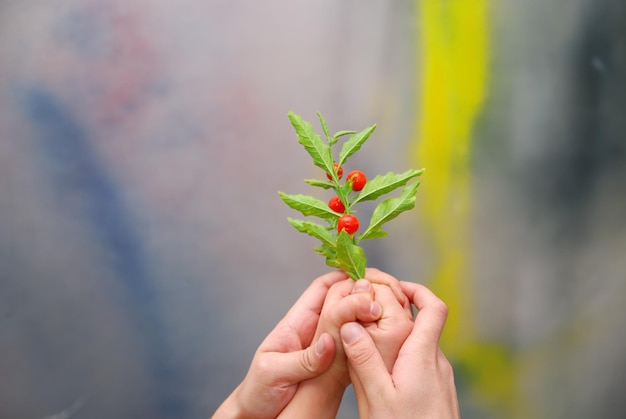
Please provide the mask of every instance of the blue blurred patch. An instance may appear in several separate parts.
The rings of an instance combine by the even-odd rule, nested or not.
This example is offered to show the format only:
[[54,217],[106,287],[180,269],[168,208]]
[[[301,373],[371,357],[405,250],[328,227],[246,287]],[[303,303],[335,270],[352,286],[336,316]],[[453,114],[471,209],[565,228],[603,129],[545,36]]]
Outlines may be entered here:
[[[53,96],[43,89],[33,89],[26,96],[27,112],[38,131],[44,162],[43,169],[61,202],[68,202],[69,210],[80,211],[80,215],[88,223],[90,231],[111,257],[110,267],[122,284],[127,294],[128,317],[133,330],[143,344],[146,366],[152,373],[154,394],[163,417],[184,418],[189,407],[178,390],[182,374],[174,364],[173,353],[169,349],[169,341],[160,313],[158,294],[153,285],[141,240],[120,188],[113,180],[108,171],[91,146],[89,133]],[[77,201],[79,206],[78,210],[72,207]]]

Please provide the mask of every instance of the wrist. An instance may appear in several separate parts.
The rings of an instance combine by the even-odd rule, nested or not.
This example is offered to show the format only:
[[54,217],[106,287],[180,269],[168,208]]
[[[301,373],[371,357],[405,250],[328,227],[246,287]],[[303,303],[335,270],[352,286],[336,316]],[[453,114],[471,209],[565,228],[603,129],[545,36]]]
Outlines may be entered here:
[[239,399],[240,387],[239,385],[227,398],[218,408],[211,418],[212,419],[240,419],[249,418],[252,417],[246,414],[246,410],[243,406]]
[[281,413],[278,418],[319,419],[334,419],[339,409],[347,385],[332,379],[322,379],[318,378],[305,381],[299,384],[298,389],[294,397]]

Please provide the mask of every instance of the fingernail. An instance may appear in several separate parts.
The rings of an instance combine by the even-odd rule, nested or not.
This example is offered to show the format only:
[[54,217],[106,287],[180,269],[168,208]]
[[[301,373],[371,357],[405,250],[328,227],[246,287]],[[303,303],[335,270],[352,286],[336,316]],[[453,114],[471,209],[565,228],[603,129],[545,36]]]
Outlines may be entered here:
[[355,282],[353,289],[353,293],[365,292],[369,291],[370,285],[369,281],[365,279],[361,279]]
[[325,347],[325,345],[322,339],[319,339],[315,345],[315,351],[318,357],[321,356],[324,351]]
[[370,305],[370,314],[375,317],[377,318],[380,316],[382,308],[381,307],[379,303],[373,301]]
[[340,334],[342,339],[346,344],[350,344],[359,338],[362,333],[363,329],[358,323],[351,322],[353,323],[347,323],[342,326],[340,330]]

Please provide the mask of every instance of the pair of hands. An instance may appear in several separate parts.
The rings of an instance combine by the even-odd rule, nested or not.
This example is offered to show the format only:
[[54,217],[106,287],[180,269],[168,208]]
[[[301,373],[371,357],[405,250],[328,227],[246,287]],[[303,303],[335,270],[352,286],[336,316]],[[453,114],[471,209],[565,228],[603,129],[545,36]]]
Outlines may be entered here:
[[[246,377],[214,414],[215,418],[335,417],[346,387],[353,384],[361,417],[378,418],[384,417],[459,418],[458,405],[451,366],[439,349],[438,342],[447,314],[447,307],[426,288],[417,284],[398,281],[393,277],[375,269],[367,269],[366,280],[354,282],[342,272],[332,272],[316,279],[258,348]],[[418,314],[413,321],[411,302],[418,308]]]

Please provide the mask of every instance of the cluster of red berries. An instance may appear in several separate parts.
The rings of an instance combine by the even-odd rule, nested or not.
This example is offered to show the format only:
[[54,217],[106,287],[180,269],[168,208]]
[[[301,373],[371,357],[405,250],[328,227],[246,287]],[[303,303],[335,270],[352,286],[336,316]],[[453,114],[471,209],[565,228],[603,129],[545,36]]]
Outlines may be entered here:
[[[343,214],[344,213],[346,209],[344,204],[339,196],[333,196],[328,203],[329,208],[334,211],[343,215],[337,220],[337,231],[340,232],[344,230],[349,234],[353,234],[359,229],[359,221],[357,217],[352,214]],[[361,171],[355,170],[347,174],[346,178],[346,182],[350,182],[352,190],[357,192],[362,190],[367,181],[365,174]],[[338,179],[341,179],[343,175],[343,168],[335,163],[334,168]],[[332,179],[331,175],[327,173],[327,178]]]

